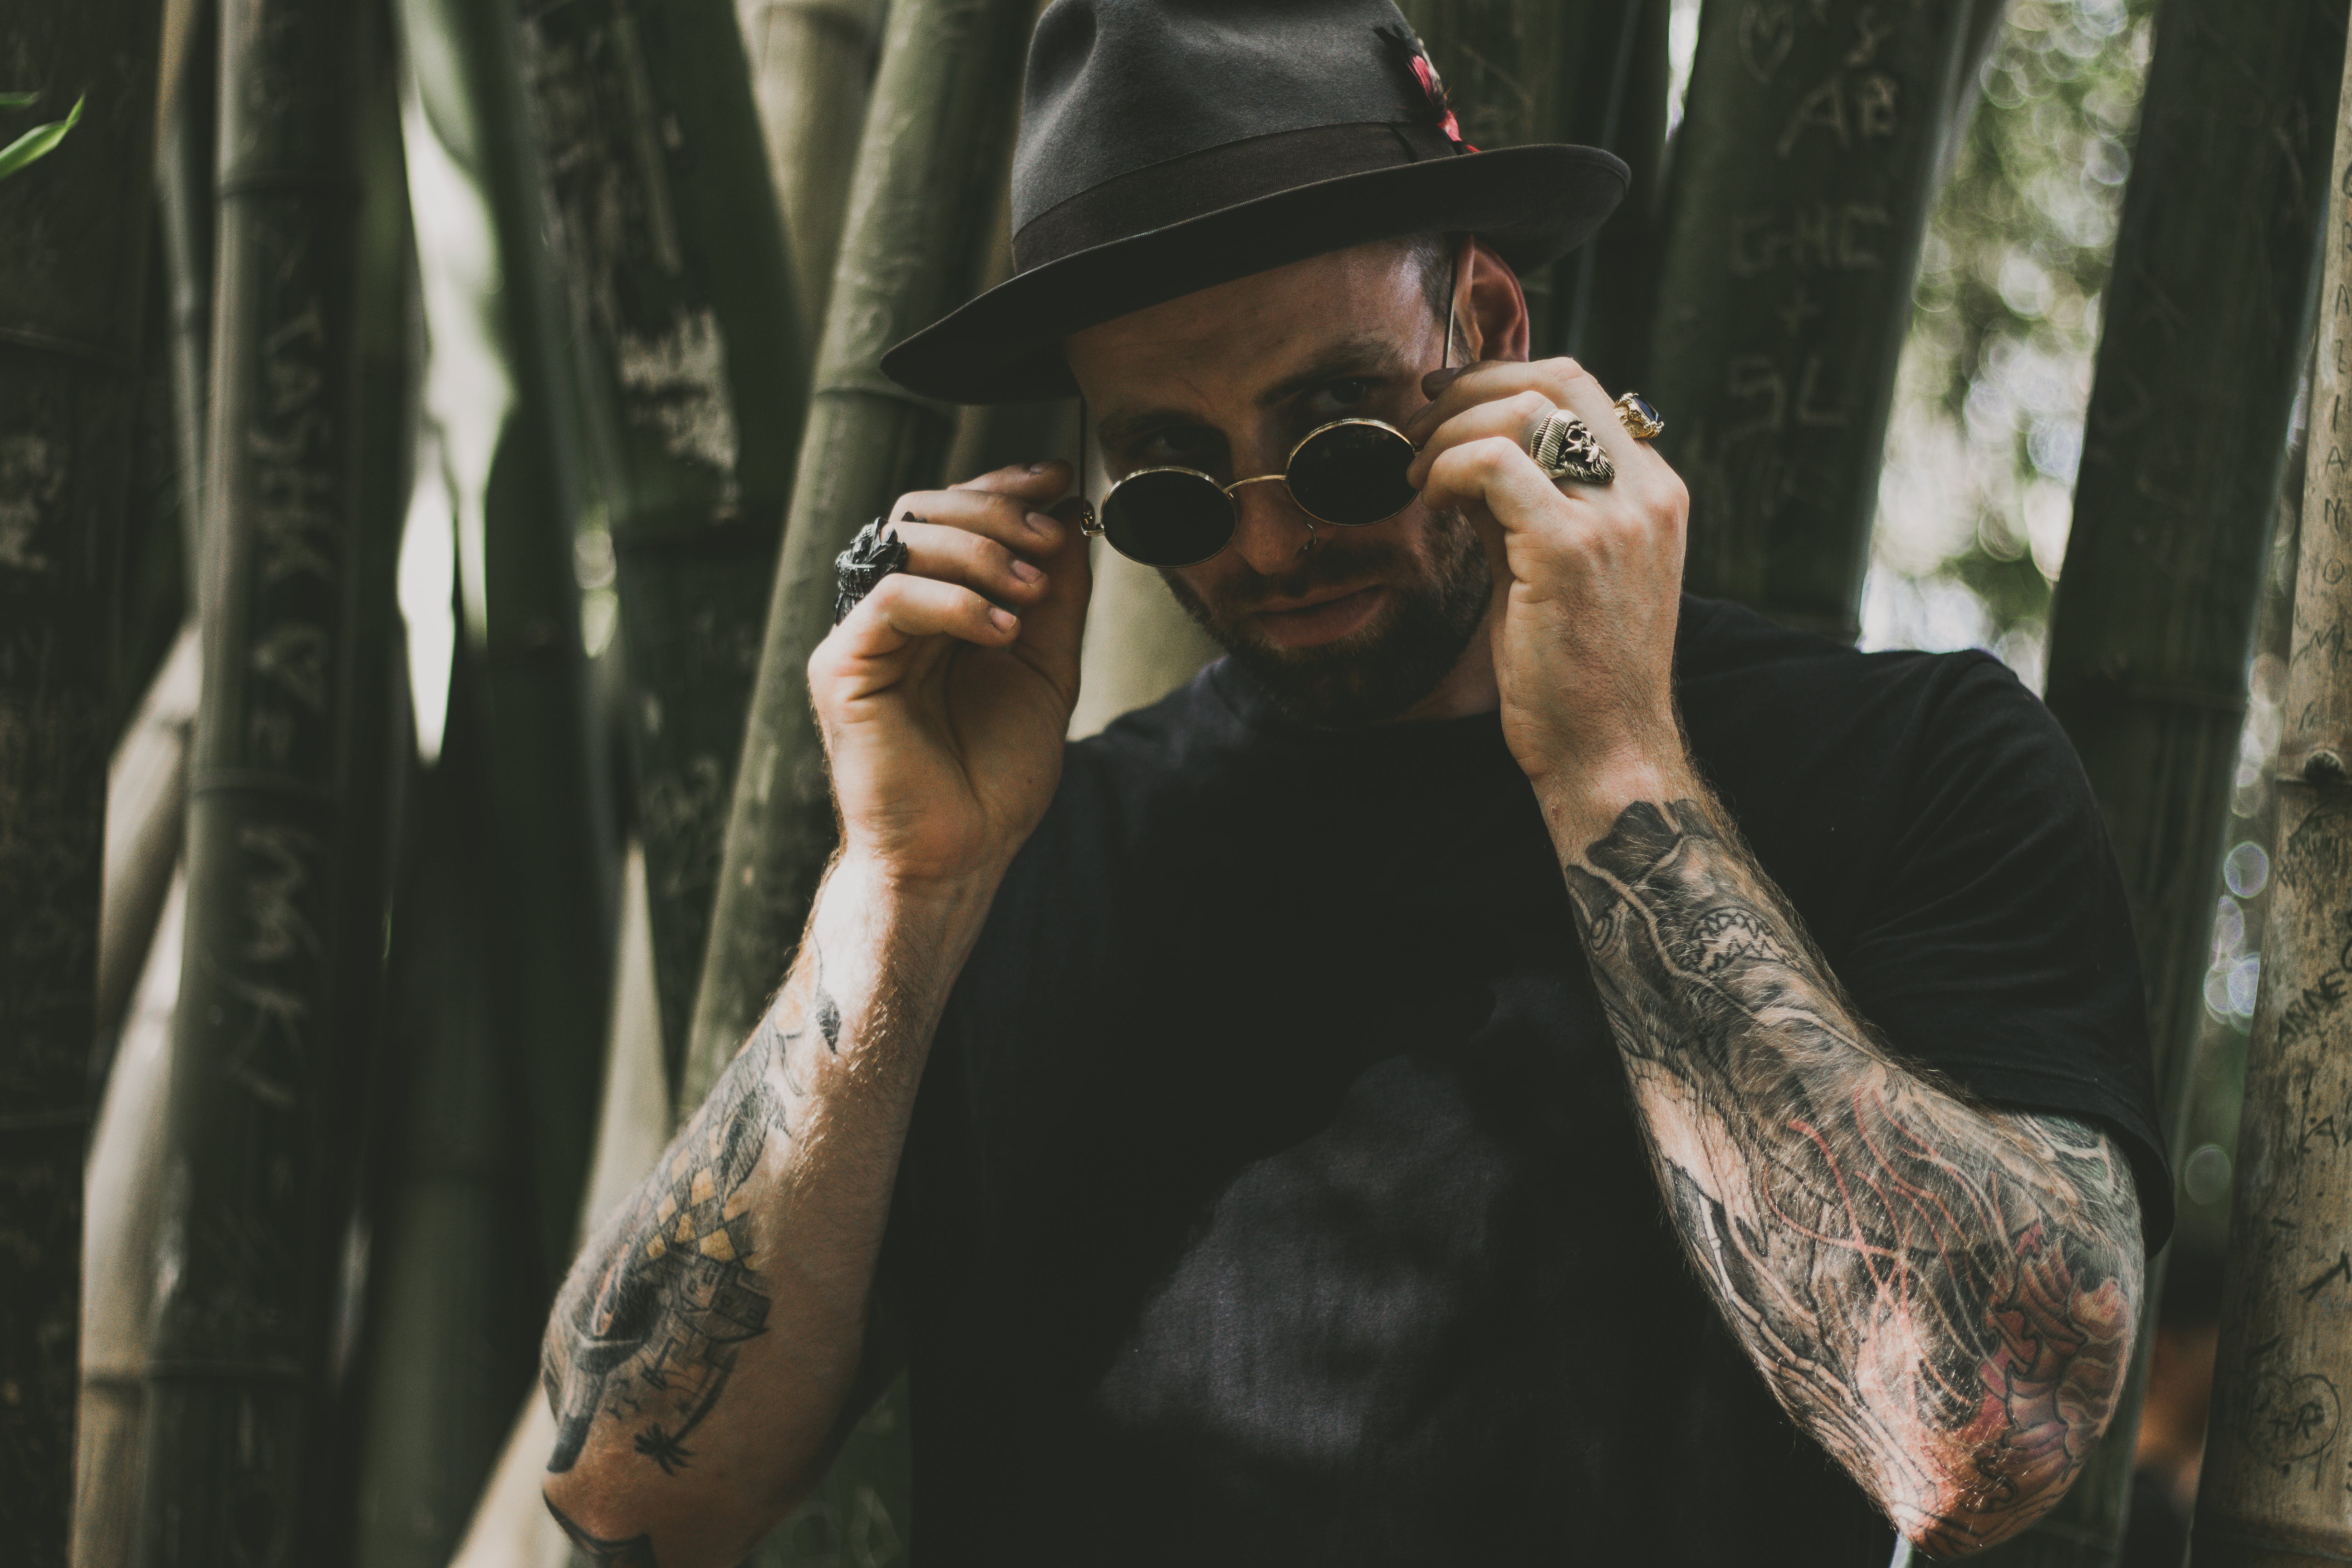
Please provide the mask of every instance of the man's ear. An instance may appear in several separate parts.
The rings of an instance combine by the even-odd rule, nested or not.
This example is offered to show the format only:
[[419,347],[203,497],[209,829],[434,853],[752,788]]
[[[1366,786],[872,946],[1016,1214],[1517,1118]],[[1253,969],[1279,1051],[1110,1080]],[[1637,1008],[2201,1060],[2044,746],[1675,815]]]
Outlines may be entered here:
[[1460,288],[1465,308],[1462,313],[1467,350],[1465,363],[1485,360],[1526,361],[1529,348],[1529,326],[1526,299],[1516,272],[1491,248],[1474,236],[1465,236],[1456,267],[1465,282]]

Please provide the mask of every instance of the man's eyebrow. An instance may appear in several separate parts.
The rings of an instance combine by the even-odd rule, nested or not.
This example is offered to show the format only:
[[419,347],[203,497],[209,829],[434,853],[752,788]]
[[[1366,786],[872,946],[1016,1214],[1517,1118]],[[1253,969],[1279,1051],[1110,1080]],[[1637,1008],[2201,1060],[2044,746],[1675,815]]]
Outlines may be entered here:
[[1339,379],[1398,374],[1406,368],[1394,342],[1373,332],[1349,336],[1324,348],[1307,366],[1263,393],[1256,401],[1261,408],[1271,408],[1325,383]]
[[1118,411],[1098,420],[1096,426],[1097,440],[1106,448],[1119,447],[1147,430],[1199,425],[1202,421],[1197,411],[1171,408]]
[[[1355,376],[1397,375],[1406,368],[1395,342],[1376,333],[1361,333],[1342,339],[1321,349],[1308,365],[1262,393],[1255,401],[1260,407],[1274,407],[1326,382]],[[1195,410],[1166,407],[1117,411],[1097,421],[1098,438],[1108,448],[1122,446],[1141,433],[1152,429],[1202,425],[1202,416]]]

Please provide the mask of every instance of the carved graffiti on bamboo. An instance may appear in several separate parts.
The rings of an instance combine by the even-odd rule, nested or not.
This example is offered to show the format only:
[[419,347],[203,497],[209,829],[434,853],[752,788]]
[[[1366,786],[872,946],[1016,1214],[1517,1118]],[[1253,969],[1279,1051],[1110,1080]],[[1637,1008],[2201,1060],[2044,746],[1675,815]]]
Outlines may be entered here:
[[63,452],[56,443],[35,432],[17,432],[0,437],[0,567],[26,572],[47,572],[51,563],[36,546],[48,511],[63,493],[67,473]]
[[238,828],[240,936],[229,952],[230,963],[205,961],[218,987],[215,1002],[226,1042],[223,1072],[263,1104],[284,1112],[296,1109],[306,1060],[305,1026],[310,1010],[302,994],[265,977],[268,968],[294,960],[317,958],[321,952],[317,922],[306,906],[316,895],[324,845],[317,835],[288,825],[255,823]]
[[722,521],[738,514],[740,439],[723,326],[713,308],[695,301],[670,184],[668,158],[683,147],[678,121],[660,106],[634,19],[624,6],[603,19],[584,22],[579,9],[540,5],[528,7],[521,34],[525,76],[549,181],[548,225],[555,248],[566,258],[572,313],[592,344],[613,345],[612,390],[622,420],[650,434],[665,457],[708,469],[715,480],[709,518]]
[[[2341,1400],[2332,1381],[2321,1373],[2307,1373],[2294,1376],[2272,1376],[2257,1380],[2246,1390],[2242,1432],[2247,1446],[2259,1457],[2284,1468],[2323,1456],[2333,1443],[2341,1420]],[[2319,1468],[2314,1466],[2313,1484],[2319,1483]]]
[[[1900,30],[1878,4],[1864,4],[1854,8],[1847,46],[1829,73],[1795,99],[1774,144],[1779,157],[1788,159],[1811,131],[1826,133],[1843,153],[1864,142],[1893,138],[1900,129],[1900,85],[1894,76],[1874,67],[1881,47]],[[1798,0],[1749,0],[1739,18],[1738,39],[1741,63],[1757,82],[1770,86],[1796,47],[1801,26],[1835,29],[1826,0],[1810,0],[1801,8]]]
[[[333,585],[339,570],[337,446],[323,363],[326,331],[322,305],[315,295],[294,303],[262,342],[259,369],[263,394],[259,416],[244,438],[252,460],[250,510],[256,550],[257,626],[249,643],[247,665],[260,683],[246,717],[248,761],[268,769],[289,765],[303,716],[323,716],[333,681],[333,635],[301,609],[281,605],[282,590],[302,583]],[[292,703],[266,700],[272,692]]]

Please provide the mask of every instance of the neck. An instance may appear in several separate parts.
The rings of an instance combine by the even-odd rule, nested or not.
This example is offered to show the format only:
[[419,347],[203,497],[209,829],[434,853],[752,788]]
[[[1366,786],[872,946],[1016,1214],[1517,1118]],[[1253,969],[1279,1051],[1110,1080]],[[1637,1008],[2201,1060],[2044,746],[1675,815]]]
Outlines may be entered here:
[[1454,668],[1433,691],[1388,722],[1411,722],[1460,718],[1495,710],[1499,707],[1499,693],[1492,657],[1492,634],[1499,611],[1499,592],[1496,604],[1490,605]]

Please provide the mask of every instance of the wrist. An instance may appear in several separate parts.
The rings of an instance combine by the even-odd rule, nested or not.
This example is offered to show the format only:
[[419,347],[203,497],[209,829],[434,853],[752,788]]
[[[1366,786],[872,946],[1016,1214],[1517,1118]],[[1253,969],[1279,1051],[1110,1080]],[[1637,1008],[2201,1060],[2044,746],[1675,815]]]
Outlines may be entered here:
[[1537,798],[1559,854],[1565,862],[1583,859],[1588,847],[1608,835],[1624,811],[1638,801],[1663,805],[1675,800],[1694,797],[1702,792],[1695,772],[1678,743],[1670,749],[1633,749],[1592,763],[1553,770],[1534,781]]
[[1003,866],[915,869],[849,846],[843,850],[828,875],[828,888],[856,889],[859,903],[874,910],[889,927],[929,928],[970,924],[976,928],[984,918],[1006,868]]

